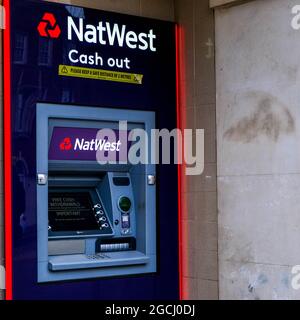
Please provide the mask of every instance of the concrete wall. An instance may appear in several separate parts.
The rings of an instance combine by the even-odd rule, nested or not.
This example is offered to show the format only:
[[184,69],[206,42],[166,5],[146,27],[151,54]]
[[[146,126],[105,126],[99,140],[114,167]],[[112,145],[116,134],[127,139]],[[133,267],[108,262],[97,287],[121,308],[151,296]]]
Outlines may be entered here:
[[218,273],[217,216],[216,167],[215,100],[215,75],[214,52],[214,17],[213,10],[209,9],[209,0],[176,0],[175,5],[175,18],[179,25],[180,69],[180,91],[181,127],[186,128],[198,128],[205,129],[205,170],[201,176],[182,176],[183,186],[183,241],[182,245],[183,259],[183,299],[218,299]]
[[300,136],[300,93],[299,89],[300,73],[300,31],[296,31],[291,28],[291,8],[300,2],[295,0],[257,0],[232,8],[216,10],[216,61],[217,83],[217,129],[219,236],[219,275],[221,299],[300,299],[300,292],[291,288],[291,269],[293,265],[300,264],[300,150],[299,146]]

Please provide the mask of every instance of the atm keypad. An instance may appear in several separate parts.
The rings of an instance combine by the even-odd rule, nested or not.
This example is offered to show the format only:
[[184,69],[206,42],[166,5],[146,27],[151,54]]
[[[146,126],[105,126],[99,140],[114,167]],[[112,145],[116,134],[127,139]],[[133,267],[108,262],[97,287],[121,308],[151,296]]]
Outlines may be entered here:
[[99,226],[100,230],[104,230],[110,228],[110,226],[108,222],[108,219],[104,211],[104,210],[103,206],[99,203],[95,205],[94,206],[95,216]]

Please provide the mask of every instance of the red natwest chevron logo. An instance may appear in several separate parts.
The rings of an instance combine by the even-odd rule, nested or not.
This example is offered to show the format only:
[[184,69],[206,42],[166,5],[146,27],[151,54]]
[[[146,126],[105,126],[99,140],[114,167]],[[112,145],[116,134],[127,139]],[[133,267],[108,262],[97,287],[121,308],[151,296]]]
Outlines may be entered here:
[[65,151],[69,151],[72,147],[72,145],[71,138],[67,137],[65,138],[64,138],[62,142],[60,144],[60,150]]
[[60,36],[61,32],[61,30],[58,24],[57,23],[55,16],[51,13],[45,13],[43,16],[42,21],[39,23],[38,28],[37,28],[40,35],[40,36],[44,37],[57,38]]

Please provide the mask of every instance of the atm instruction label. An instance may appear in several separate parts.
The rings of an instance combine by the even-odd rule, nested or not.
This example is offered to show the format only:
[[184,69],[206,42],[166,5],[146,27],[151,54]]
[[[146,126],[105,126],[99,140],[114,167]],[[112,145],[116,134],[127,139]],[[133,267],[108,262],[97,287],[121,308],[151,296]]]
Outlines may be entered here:
[[83,78],[97,80],[111,81],[118,82],[133,84],[141,85],[143,80],[143,75],[141,74],[122,72],[90,68],[80,67],[65,65],[59,65],[59,70],[58,74],[61,76],[75,77],[79,78]]

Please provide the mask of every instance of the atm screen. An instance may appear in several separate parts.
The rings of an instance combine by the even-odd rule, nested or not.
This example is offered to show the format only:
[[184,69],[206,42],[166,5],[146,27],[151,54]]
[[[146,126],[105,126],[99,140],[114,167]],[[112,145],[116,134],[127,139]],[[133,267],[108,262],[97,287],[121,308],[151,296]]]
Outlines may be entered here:
[[51,192],[50,190],[49,195],[48,205],[49,213],[49,225],[52,232],[80,231],[99,230],[99,226],[95,217],[93,209],[93,203],[91,197],[90,192]]

